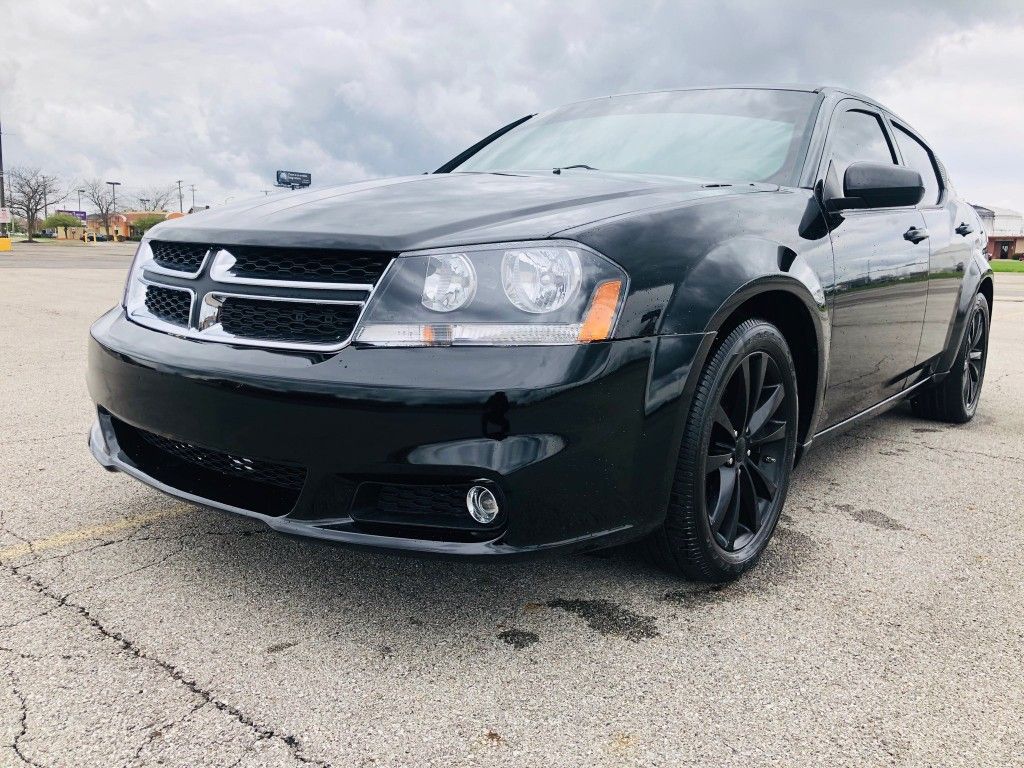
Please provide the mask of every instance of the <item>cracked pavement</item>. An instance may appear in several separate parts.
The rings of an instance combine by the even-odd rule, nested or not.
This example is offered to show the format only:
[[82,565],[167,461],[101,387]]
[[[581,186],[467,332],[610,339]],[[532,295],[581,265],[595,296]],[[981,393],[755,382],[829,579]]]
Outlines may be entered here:
[[92,414],[83,378],[89,322],[119,299],[130,247],[17,246],[16,258],[0,257],[0,405],[5,415],[0,446],[0,766],[282,766],[1019,765],[1024,749],[1024,519],[1024,415],[1024,276],[998,275],[990,362],[978,417],[961,428],[917,420],[899,409],[813,450],[798,470],[780,528],[761,564],[737,584],[714,589],[678,582],[626,550],[513,564],[468,564],[359,553],[281,537],[255,522],[185,505],[96,466],[84,445]]

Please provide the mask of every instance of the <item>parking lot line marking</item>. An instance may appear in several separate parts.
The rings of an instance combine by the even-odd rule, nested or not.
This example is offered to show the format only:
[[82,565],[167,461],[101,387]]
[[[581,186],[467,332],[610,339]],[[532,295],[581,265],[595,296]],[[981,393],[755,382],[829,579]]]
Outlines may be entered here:
[[85,540],[101,538],[113,533],[127,529],[138,528],[155,521],[184,513],[189,510],[189,506],[184,504],[176,507],[170,507],[147,514],[140,515],[109,523],[84,527],[64,532],[50,537],[13,546],[0,550],[0,561],[4,562],[42,551],[57,548]]

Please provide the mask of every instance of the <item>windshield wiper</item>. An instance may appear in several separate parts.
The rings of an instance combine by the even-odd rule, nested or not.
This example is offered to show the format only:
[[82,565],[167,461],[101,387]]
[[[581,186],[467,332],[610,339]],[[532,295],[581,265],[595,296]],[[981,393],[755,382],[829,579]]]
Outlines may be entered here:
[[575,164],[560,167],[556,167],[552,169],[552,173],[556,174],[560,174],[562,170],[574,169],[600,170],[596,168],[586,164]]

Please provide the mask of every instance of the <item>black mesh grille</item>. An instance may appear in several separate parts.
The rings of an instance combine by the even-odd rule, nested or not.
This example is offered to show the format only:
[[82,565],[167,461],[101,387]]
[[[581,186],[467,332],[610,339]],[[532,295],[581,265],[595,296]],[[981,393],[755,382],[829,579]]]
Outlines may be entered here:
[[191,294],[187,291],[158,286],[150,285],[146,287],[145,306],[150,313],[163,321],[184,327],[188,325],[191,301]]
[[417,538],[437,536],[424,532],[431,529],[439,536],[456,540],[460,536],[490,535],[504,524],[501,517],[489,524],[481,524],[474,520],[467,509],[467,493],[472,485],[468,483],[387,483],[363,482],[353,497],[350,513],[351,518],[368,532]]
[[170,439],[141,430],[137,430],[140,437],[153,446],[184,461],[221,474],[240,477],[257,482],[298,490],[303,485],[306,472],[303,468],[232,455],[202,448],[183,442]]
[[386,515],[405,515],[409,516],[440,515],[468,516],[466,505],[466,495],[468,487],[460,485],[382,485],[376,503],[377,511]]
[[360,305],[339,305],[281,301],[274,301],[229,297],[224,299],[219,315],[223,330],[238,337],[280,342],[322,344],[340,343],[349,337],[360,312]]
[[195,272],[199,270],[204,257],[210,246],[203,244],[166,242],[162,241],[152,241],[151,245],[154,261],[163,268],[185,272]]
[[375,285],[392,257],[388,255],[349,251],[335,251],[315,249],[281,248],[245,246],[226,246],[236,260],[233,272],[237,275],[252,278],[265,279],[366,284]]

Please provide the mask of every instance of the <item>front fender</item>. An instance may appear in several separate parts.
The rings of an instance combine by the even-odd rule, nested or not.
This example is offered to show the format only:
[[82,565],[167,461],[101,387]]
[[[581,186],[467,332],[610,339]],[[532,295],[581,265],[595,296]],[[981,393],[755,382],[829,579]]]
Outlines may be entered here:
[[[808,441],[816,431],[827,378],[830,343],[830,316],[826,290],[816,269],[805,258],[787,246],[764,239],[745,237],[730,240],[714,248],[689,271],[665,311],[662,333],[718,336],[738,314],[762,316],[778,325],[795,348],[801,339],[806,345],[792,350],[797,361],[813,371],[813,378],[805,377],[809,396],[801,399],[806,410],[801,417],[801,435]],[[701,370],[713,346],[709,343],[702,345],[690,368],[690,377]],[[831,260],[826,258],[825,266],[830,274]]]
[[[805,258],[787,246],[765,239],[749,237],[738,237],[719,244],[693,265],[676,291],[664,314],[660,333],[690,333],[716,331],[745,302],[755,295],[773,290],[784,291],[799,299],[814,322],[819,341],[827,342],[828,309],[825,290],[818,275]],[[827,343],[823,344],[822,353],[827,350]]]

